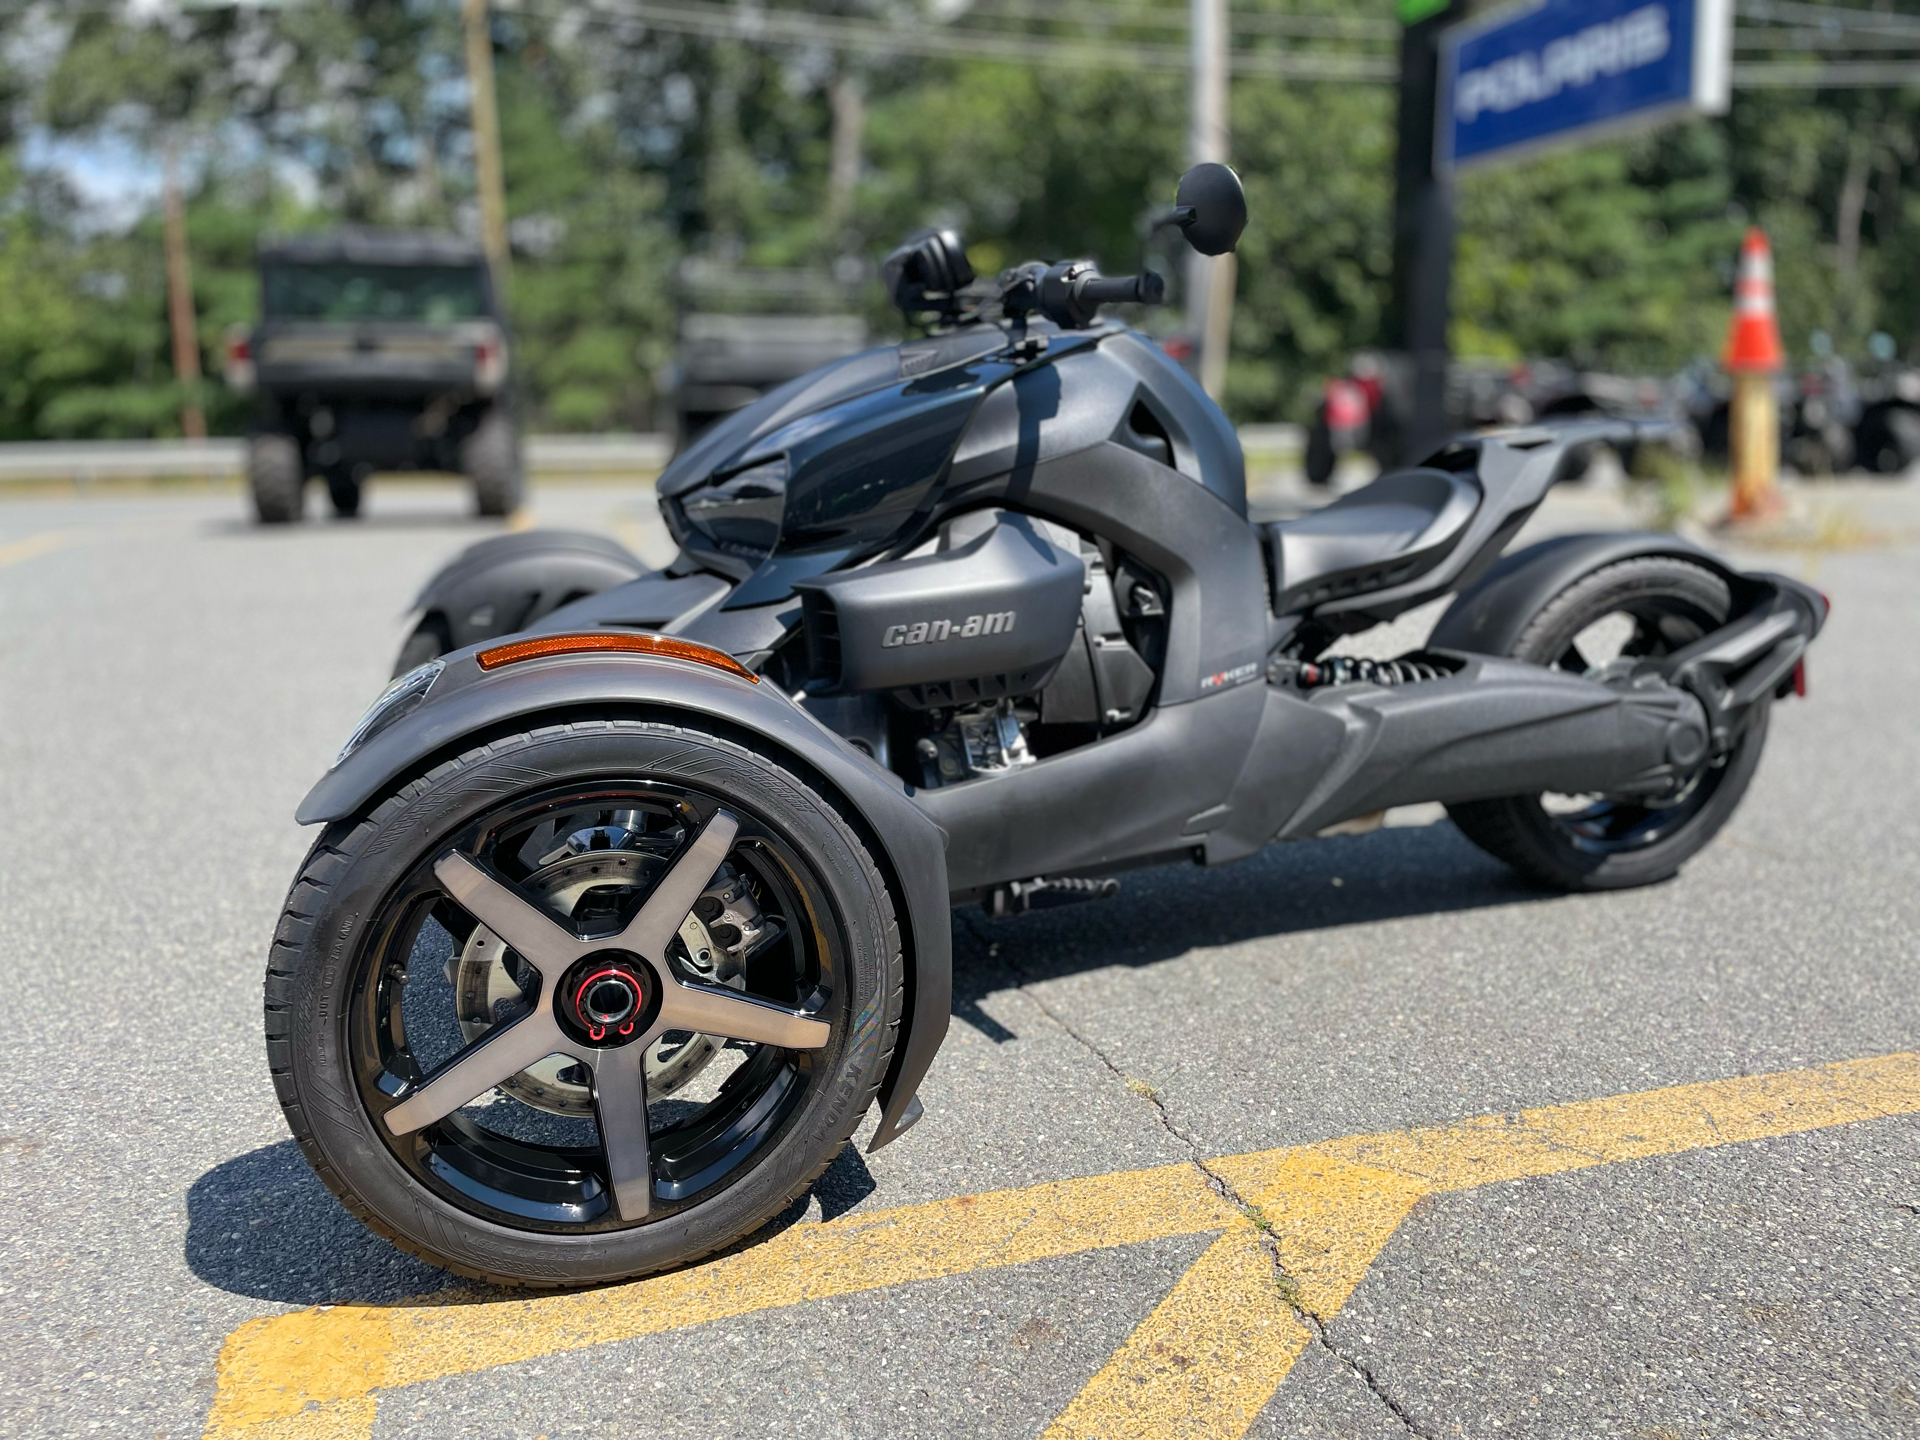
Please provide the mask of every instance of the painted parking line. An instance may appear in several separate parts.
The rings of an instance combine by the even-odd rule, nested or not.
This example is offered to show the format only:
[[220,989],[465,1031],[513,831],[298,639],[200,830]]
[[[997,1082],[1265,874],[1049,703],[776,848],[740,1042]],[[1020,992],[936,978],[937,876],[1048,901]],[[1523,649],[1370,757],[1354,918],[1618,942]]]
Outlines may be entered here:
[[0,568],[35,558],[78,542],[83,536],[81,532],[69,530],[43,532],[0,545]]
[[368,1440],[381,1394],[425,1381],[820,1299],[1170,1237],[1211,1233],[1219,1236],[1047,1431],[1047,1440],[1241,1436],[1309,1341],[1311,1324],[1332,1319],[1417,1200],[1450,1191],[1920,1112],[1920,1052],[1815,1067],[1683,1086],[1209,1161],[1235,1198],[1220,1195],[1197,1166],[1179,1165],[1051,1183],[794,1226],[749,1249],[684,1271],[605,1289],[539,1298],[464,1302],[456,1291],[394,1306],[342,1305],[267,1317],[238,1328],[223,1345],[206,1436],[215,1440]]

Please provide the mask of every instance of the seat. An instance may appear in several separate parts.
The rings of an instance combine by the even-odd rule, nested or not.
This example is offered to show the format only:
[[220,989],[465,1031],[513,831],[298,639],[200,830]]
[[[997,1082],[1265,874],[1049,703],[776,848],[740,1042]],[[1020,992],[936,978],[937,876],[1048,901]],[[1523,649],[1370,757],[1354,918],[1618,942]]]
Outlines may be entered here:
[[1418,468],[1389,474],[1305,516],[1265,526],[1275,615],[1288,614],[1350,596],[1382,590],[1401,584],[1437,566],[1460,540],[1482,500],[1479,486],[1470,478],[1437,469]]

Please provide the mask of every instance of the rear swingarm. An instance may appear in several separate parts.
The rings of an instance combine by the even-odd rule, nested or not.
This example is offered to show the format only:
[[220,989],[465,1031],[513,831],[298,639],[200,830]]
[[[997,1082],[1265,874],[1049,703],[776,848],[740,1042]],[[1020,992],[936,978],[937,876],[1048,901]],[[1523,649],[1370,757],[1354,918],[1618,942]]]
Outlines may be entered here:
[[1766,588],[1762,598],[1736,619],[1669,656],[1636,666],[1635,676],[1652,676],[1690,693],[1700,701],[1710,722],[1712,754],[1716,759],[1730,752],[1743,734],[1755,704],[1770,696],[1782,696],[1802,684],[1800,668],[1806,649],[1827,618],[1828,602],[1816,591],[1796,581],[1772,575],[1748,577]]
[[1682,787],[1701,765],[1726,755],[1740,737],[1756,703],[1791,686],[1803,652],[1826,618],[1826,602],[1814,590],[1783,577],[1748,577],[1754,599],[1738,618],[1674,654],[1603,678],[1588,678],[1526,664],[1440,648],[1396,662],[1296,667],[1293,677],[1314,708],[1341,719],[1347,736],[1319,781],[1276,836],[1296,839],[1397,805],[1478,800],[1550,792],[1630,798],[1654,802]]

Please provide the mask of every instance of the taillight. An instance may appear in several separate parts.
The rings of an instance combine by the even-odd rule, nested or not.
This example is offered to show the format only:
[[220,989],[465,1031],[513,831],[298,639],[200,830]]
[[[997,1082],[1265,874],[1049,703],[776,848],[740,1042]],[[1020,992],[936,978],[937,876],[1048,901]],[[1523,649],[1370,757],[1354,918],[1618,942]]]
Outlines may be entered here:
[[1365,392],[1359,384],[1351,380],[1338,378],[1327,381],[1325,390],[1327,424],[1334,430],[1352,429],[1364,423],[1367,417],[1367,405]]
[[475,389],[482,394],[492,394],[500,389],[506,377],[507,357],[504,338],[489,324],[474,341],[472,348]]
[[248,392],[255,386],[256,374],[250,337],[244,330],[237,327],[228,332],[225,345],[224,373],[229,386],[237,392]]

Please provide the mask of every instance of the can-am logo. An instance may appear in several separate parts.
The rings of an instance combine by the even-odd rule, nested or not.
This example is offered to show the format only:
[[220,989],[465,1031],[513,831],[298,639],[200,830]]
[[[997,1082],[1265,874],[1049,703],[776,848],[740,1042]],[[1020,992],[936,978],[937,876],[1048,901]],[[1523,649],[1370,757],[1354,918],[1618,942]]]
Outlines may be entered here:
[[955,638],[967,639],[1012,632],[1017,612],[1010,610],[967,616],[964,620],[954,621],[944,619],[892,625],[884,633],[881,646],[888,648],[940,642]]

